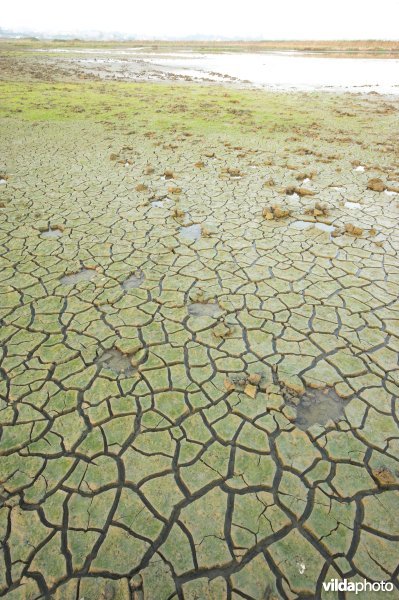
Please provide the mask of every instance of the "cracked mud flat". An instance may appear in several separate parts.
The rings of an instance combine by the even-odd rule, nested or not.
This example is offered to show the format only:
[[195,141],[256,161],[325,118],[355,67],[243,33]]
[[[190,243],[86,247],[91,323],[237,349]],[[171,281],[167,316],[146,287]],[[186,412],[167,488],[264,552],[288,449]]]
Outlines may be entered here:
[[[152,93],[152,87],[112,88],[113,104],[107,95],[108,115],[87,114],[84,120],[63,105],[75,90],[42,88],[44,108],[35,107],[34,91],[22,94],[1,119],[1,174],[8,177],[0,192],[1,269],[0,532],[0,594],[10,600],[24,598],[146,600],[339,598],[321,591],[323,579],[390,580],[396,589],[386,597],[398,598],[398,419],[399,281],[398,194],[367,190],[369,179],[380,178],[389,187],[399,186],[397,101],[371,96],[255,96],[266,117],[258,118],[249,96],[220,90],[186,91],[164,88],[159,112],[167,126],[156,126],[151,115],[125,107],[132,96]],[[184,118],[191,104],[206,116],[197,128]],[[186,216],[199,235],[182,237]],[[155,211],[151,202],[168,194],[171,201]],[[223,101],[236,112],[218,113]],[[173,170],[174,180],[161,179],[165,170]],[[40,232],[62,230],[58,238]],[[295,112],[308,116],[293,123]],[[98,97],[111,90],[100,87]]]

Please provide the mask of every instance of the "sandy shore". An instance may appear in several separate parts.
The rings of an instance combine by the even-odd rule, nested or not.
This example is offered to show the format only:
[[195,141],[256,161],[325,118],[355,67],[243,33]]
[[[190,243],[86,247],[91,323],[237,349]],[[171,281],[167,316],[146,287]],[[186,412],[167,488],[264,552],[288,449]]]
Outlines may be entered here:
[[92,80],[66,74],[51,61],[3,52],[0,91],[1,378],[0,423],[0,516],[2,547],[0,593],[7,598],[108,599],[285,599],[322,597],[322,582],[332,579],[391,581],[397,594],[399,337],[398,270],[399,161],[398,100],[374,95],[286,94],[177,83],[125,83]]

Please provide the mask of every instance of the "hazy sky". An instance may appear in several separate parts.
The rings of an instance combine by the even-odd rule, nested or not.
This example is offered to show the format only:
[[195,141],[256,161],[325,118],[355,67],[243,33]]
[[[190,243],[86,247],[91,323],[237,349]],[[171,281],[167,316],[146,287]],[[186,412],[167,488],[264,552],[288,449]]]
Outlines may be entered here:
[[106,32],[123,32],[145,37],[183,37],[200,34],[209,36],[275,39],[399,39],[399,0],[198,0],[194,1],[186,0],[6,0],[1,7],[0,27],[4,28],[59,32],[80,32],[90,30]]

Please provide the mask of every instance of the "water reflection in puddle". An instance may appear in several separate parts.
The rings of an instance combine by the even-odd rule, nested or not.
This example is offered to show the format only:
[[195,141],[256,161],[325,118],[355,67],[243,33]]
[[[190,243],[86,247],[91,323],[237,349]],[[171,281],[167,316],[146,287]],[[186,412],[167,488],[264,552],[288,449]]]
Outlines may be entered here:
[[81,281],[89,281],[94,278],[97,274],[96,270],[90,269],[84,269],[72,274],[63,276],[60,280],[61,284],[73,285]]
[[321,222],[313,222],[298,220],[290,224],[291,228],[299,230],[309,230],[314,228],[324,232],[330,233],[334,231],[335,227]]
[[290,224],[290,227],[300,230],[304,230],[312,228],[314,225],[314,223],[312,222],[304,221],[298,220],[300,221],[296,221]]
[[320,230],[323,231],[328,232],[330,233],[334,231],[334,226],[326,224],[327,223],[316,222],[314,225],[315,228]]
[[347,208],[354,209],[359,209],[361,208],[361,204],[357,202],[347,201],[344,206]]
[[172,201],[170,198],[165,198],[161,200],[155,200],[151,202],[152,207],[161,208],[162,208],[166,205],[168,205],[173,202]]
[[316,424],[324,425],[330,420],[337,422],[341,420],[344,416],[344,409],[348,401],[344,400],[337,395],[333,389],[319,390],[314,390],[308,389],[301,399],[296,408],[297,414],[295,423],[300,429],[305,430]]
[[122,288],[126,290],[132,289],[134,288],[138,288],[141,284],[144,281],[145,277],[144,273],[140,270],[137,270],[134,274],[130,275],[122,284]]
[[206,316],[217,317],[223,312],[218,303],[193,303],[188,306],[188,312],[190,316],[199,317]]
[[134,369],[131,363],[131,360],[129,356],[116,349],[111,350],[107,351],[99,358],[97,362],[103,367],[105,367],[119,374],[127,374],[131,373]]
[[44,231],[40,234],[42,238],[56,239],[62,236],[62,232],[61,230],[57,228],[51,229],[50,228],[46,231]]
[[201,226],[198,224],[192,224],[194,225],[189,225],[180,227],[180,234],[181,238],[194,241],[200,239],[201,235]]

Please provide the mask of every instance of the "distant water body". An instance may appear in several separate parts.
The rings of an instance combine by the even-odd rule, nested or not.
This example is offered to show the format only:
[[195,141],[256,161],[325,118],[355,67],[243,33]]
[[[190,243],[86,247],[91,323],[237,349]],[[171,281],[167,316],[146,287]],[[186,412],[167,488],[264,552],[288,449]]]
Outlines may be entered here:
[[217,81],[232,79],[259,87],[278,90],[375,92],[399,95],[399,59],[333,57],[290,51],[250,53],[199,53],[179,51],[169,52],[152,52],[143,47],[122,49],[56,49],[52,51],[73,55],[77,54],[82,62],[89,60],[110,63],[123,61],[127,67],[130,61],[131,65],[138,61],[147,63],[149,67],[176,74]]
[[346,90],[364,92],[374,91],[386,94],[399,94],[399,60],[378,58],[338,58],[309,55],[292,52],[281,52],[277,53],[246,53],[202,54],[174,57],[153,57],[150,61],[171,68],[182,68],[201,73],[217,73],[247,81],[257,86],[279,89],[314,90]]

